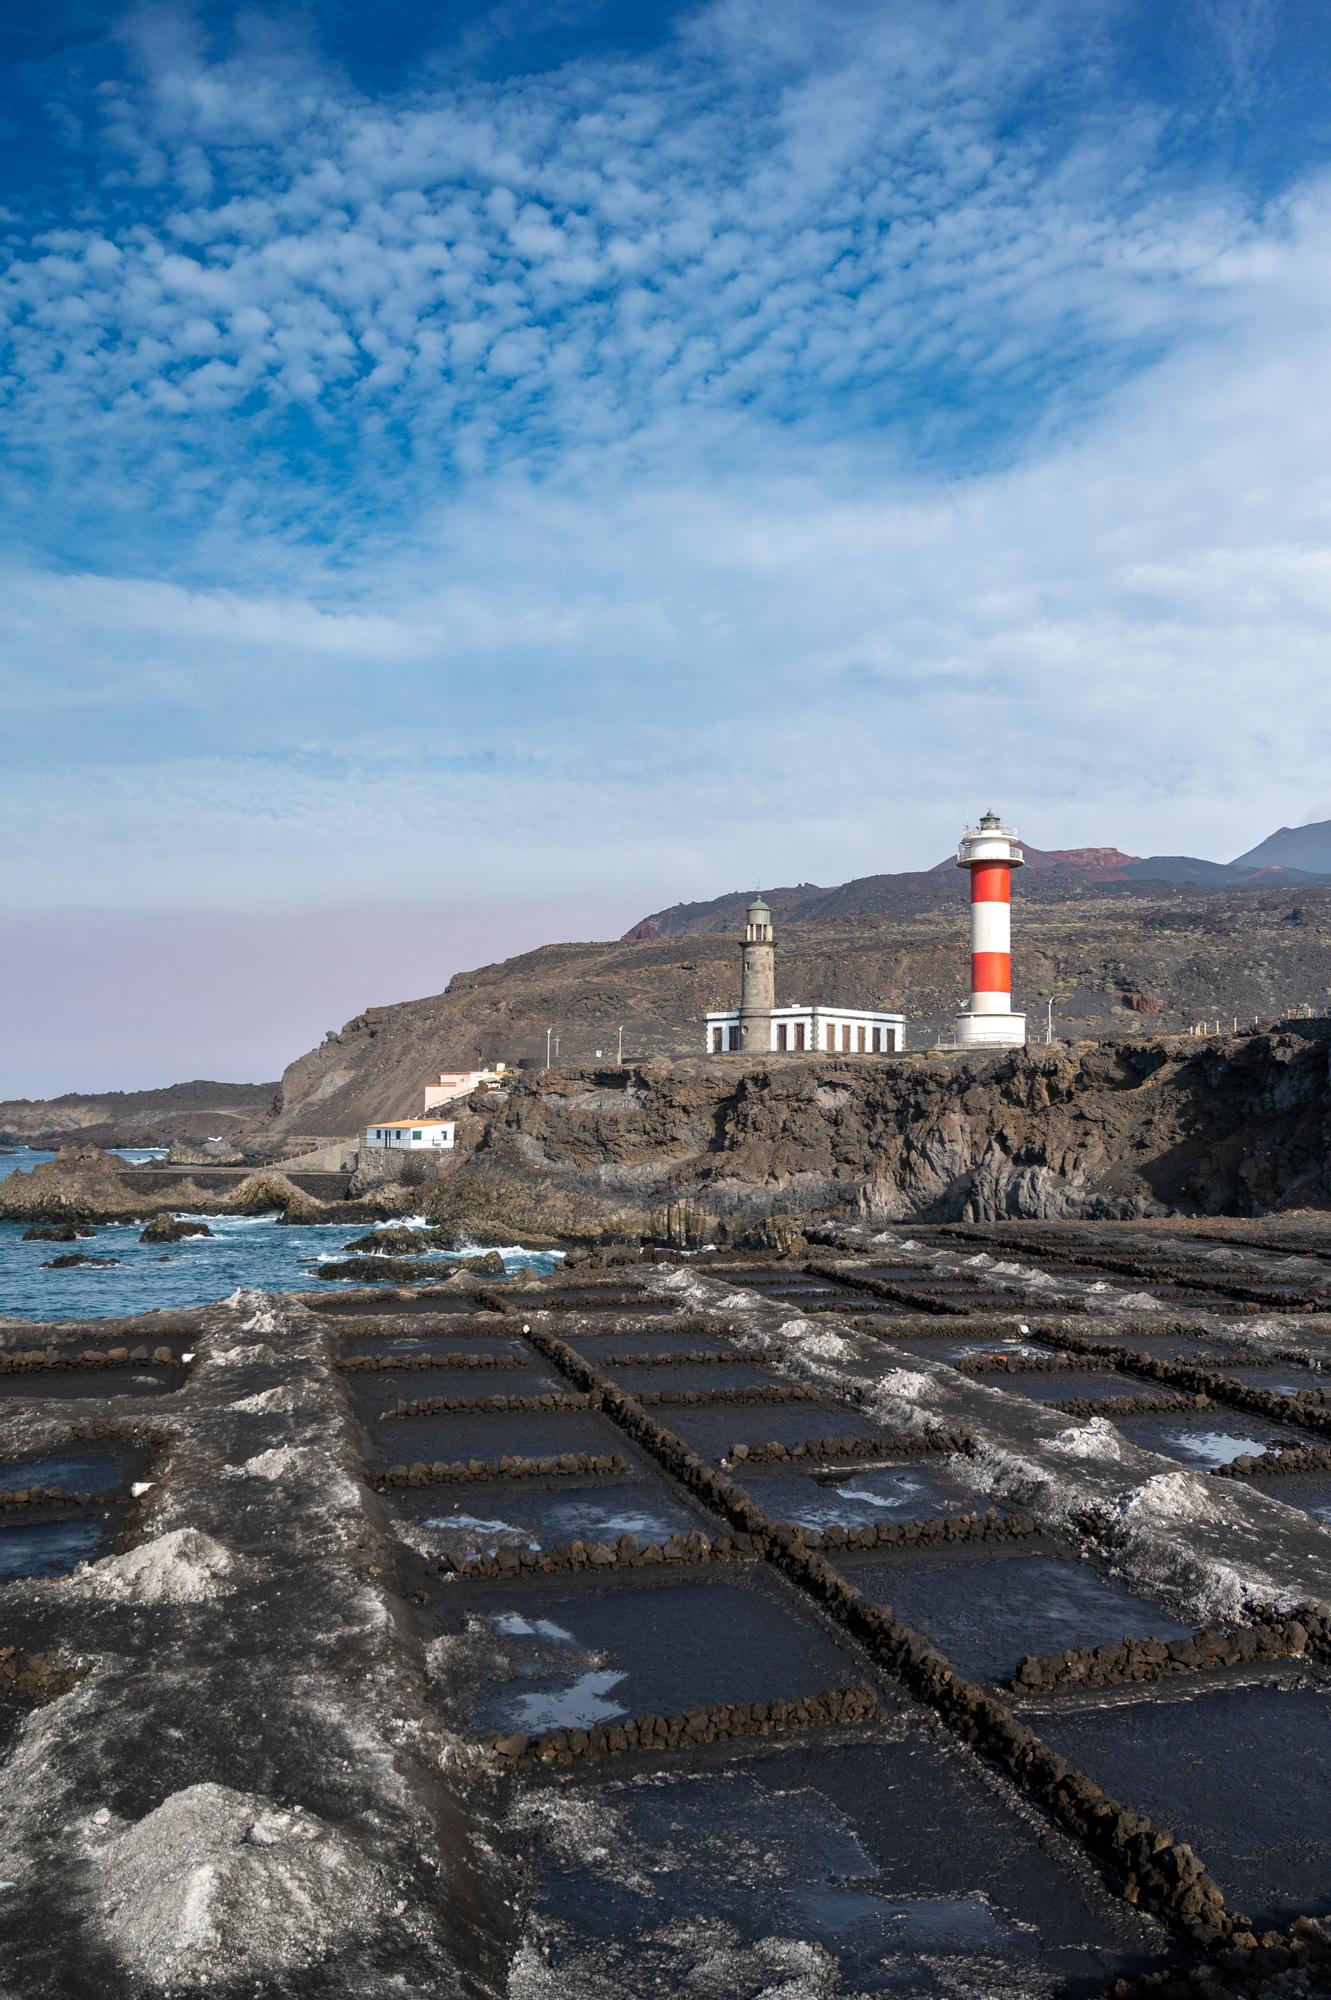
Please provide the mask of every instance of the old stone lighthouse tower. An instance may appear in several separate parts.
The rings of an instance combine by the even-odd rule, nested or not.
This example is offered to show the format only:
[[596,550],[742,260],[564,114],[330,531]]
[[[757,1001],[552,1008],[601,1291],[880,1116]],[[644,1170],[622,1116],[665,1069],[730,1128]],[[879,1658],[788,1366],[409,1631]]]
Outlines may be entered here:
[[770,1053],[772,1046],[772,1016],[775,1006],[774,941],[770,908],[760,894],[756,894],[746,914],[746,929],[742,952],[740,1008],[740,1052],[745,1053]]
[[776,1053],[896,1054],[904,1047],[905,1018],[899,1014],[827,1003],[788,1003],[778,1008],[775,999],[775,950],[771,909],[761,895],[756,895],[747,909],[741,960],[740,1003],[737,1009],[710,1010],[705,1017],[705,1046],[712,1055],[737,1053],[764,1056]]

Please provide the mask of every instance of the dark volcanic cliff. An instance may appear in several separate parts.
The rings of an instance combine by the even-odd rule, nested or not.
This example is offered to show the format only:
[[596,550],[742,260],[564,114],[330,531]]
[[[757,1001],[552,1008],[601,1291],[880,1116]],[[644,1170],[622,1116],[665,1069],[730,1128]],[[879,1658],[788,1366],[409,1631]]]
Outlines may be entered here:
[[[622,1023],[625,1058],[684,1057],[701,1050],[704,1011],[734,1004],[738,988],[737,932],[732,927],[627,941],[556,945],[456,976],[443,994],[365,1012],[286,1069],[274,1117],[250,1128],[254,1143],[348,1136],[378,1118],[419,1114],[423,1087],[439,1070],[490,1059],[544,1059],[547,1027],[558,1031],[563,1064],[586,1064],[614,1054]],[[1151,1037],[1183,1031],[1196,1022],[1270,1021],[1304,1004],[1321,1012],[1331,989],[1331,889],[1210,891],[1187,885],[1094,884],[1035,873],[1018,887],[1013,916],[1015,991],[1039,1033],[1052,995],[1057,1032],[1070,1037]],[[816,921],[778,923],[778,998],[895,1007],[908,1014],[908,1045],[927,1048],[963,1000],[969,965],[964,886],[955,869],[941,874],[876,878],[894,884],[895,910],[826,909]]]
[[531,1075],[491,1100],[477,1098],[460,1131],[461,1150],[425,1197],[436,1218],[479,1236],[594,1240],[647,1235],[682,1241],[764,1239],[811,1221],[1257,1213],[1274,1208],[1331,1206],[1331,1106],[1327,1032],[1312,1029],[1203,1045],[1179,1039],[882,1062],[851,1057],[703,1060]]

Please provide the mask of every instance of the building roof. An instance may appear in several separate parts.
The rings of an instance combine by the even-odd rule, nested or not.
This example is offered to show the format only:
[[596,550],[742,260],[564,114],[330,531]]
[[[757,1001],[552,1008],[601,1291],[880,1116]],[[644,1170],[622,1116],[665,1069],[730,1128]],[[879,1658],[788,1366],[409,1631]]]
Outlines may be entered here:
[[411,1117],[395,1119],[373,1118],[367,1121],[367,1128],[372,1127],[379,1129],[419,1129],[423,1127],[441,1125],[450,1125],[457,1121],[451,1120],[443,1120],[427,1117]]

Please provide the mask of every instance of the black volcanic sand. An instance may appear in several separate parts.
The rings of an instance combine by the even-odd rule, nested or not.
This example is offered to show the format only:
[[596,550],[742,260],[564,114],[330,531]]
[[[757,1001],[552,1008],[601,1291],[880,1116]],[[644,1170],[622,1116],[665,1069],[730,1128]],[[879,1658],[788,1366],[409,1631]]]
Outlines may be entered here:
[[536,1365],[521,1370],[443,1369],[356,1372],[344,1378],[358,1406],[371,1420],[401,1399],[408,1401],[433,1397],[488,1398],[498,1396],[525,1396],[569,1392],[569,1383]]
[[[1154,1925],[1111,1897],[1051,1830],[1012,1810],[975,1763],[942,1745],[912,1717],[896,1741],[884,1730],[852,1741],[795,1742],[718,1767],[715,1758],[594,1785],[575,1779],[536,1804],[523,1824],[545,1831],[535,1850],[537,1919],[562,1996],[576,2000],[609,1994],[753,1996],[892,1993],[916,2000],[983,1994],[986,2000],[1027,2000],[1036,1992],[1088,2000],[1116,1977],[1142,1971],[1161,1955],[1164,1940]],[[579,1813],[597,1829],[594,1841],[575,1838]]]
[[460,1353],[479,1358],[486,1355],[532,1362],[532,1351],[529,1344],[517,1336],[511,1338],[467,1333],[451,1333],[445,1330],[423,1339],[400,1335],[388,1336],[352,1337],[345,1342],[341,1352],[346,1359],[355,1356],[442,1356]]
[[0,1398],[34,1398],[57,1400],[91,1397],[102,1399],[120,1397],[140,1399],[172,1393],[183,1385],[189,1370],[179,1366],[159,1366],[146,1363],[111,1369],[77,1369],[0,1373]]
[[634,1286],[609,1286],[577,1292],[571,1289],[553,1288],[544,1294],[507,1295],[505,1303],[512,1312],[529,1317],[536,1312],[547,1311],[558,1314],[588,1312],[598,1315],[625,1314],[655,1318],[676,1313],[679,1307],[675,1301],[639,1292]]
[[635,1572],[533,1581],[453,1584],[438,1593],[438,1615],[445,1630],[459,1631],[469,1616],[481,1622],[502,1646],[512,1677],[485,1679],[463,1699],[470,1723],[477,1732],[582,1727],[631,1714],[677,1712],[696,1705],[799,1697],[828,1687],[861,1685],[871,1676],[864,1658],[817,1621],[765,1570],[756,1566],[704,1574],[655,1571],[650,1580]]
[[631,1460],[636,1455],[621,1431],[608,1421],[588,1411],[445,1413],[437,1416],[371,1420],[365,1425],[371,1453],[381,1464],[470,1460],[495,1460],[504,1456],[539,1458],[571,1452],[602,1455],[617,1452]]
[[1029,1372],[1005,1371],[976,1378],[986,1387],[999,1389],[1045,1404],[1060,1403],[1081,1398],[1103,1400],[1158,1394],[1170,1387],[1138,1376],[1110,1370],[1038,1370]]
[[721,1525],[713,1517],[689,1507],[665,1482],[650,1478],[591,1482],[490,1482],[480,1491],[465,1487],[406,1488],[393,1494],[399,1512],[418,1527],[427,1530],[440,1555],[462,1559],[491,1554],[504,1545],[545,1550],[579,1540],[589,1545],[612,1541],[632,1532],[643,1543],[663,1541],[673,1534],[720,1533]]
[[[757,1364],[721,1367],[705,1364],[636,1367],[632,1365],[617,1365],[606,1370],[607,1376],[627,1393],[636,1397],[643,1393],[662,1392],[701,1391],[705,1393],[749,1387],[768,1387],[782,1384],[782,1378]],[[662,1412],[661,1421],[669,1421]]]
[[1119,1641],[1125,1637],[1184,1637],[1193,1629],[1076,1557],[1050,1551],[1027,1552],[976,1546],[938,1555],[902,1551],[889,1557],[842,1558],[838,1566],[860,1591],[892,1607],[902,1621],[932,1641],[963,1675],[999,1682],[1012,1677],[1022,1655],[1048,1655],[1065,1649]]
[[1239,1367],[1217,1365],[1215,1372],[1229,1376],[1242,1385],[1264,1388],[1277,1394],[1292,1396],[1313,1392],[1320,1396],[1331,1395],[1331,1374],[1295,1363],[1278,1363],[1259,1367]]
[[[1176,1332],[1140,1331],[1133,1327],[1116,1330],[1090,1324],[1077,1329],[1078,1337],[1112,1347],[1122,1348],[1163,1360],[1187,1360],[1196,1355],[1223,1355],[1232,1344],[1217,1332],[1202,1332],[1196,1335],[1187,1335]],[[1216,1362],[1216,1372],[1224,1372],[1233,1365]],[[1233,1345],[1232,1350],[1236,1355],[1243,1350]]]
[[1267,1451],[1293,1448],[1324,1449],[1326,1440],[1314,1433],[1259,1416],[1218,1405],[1206,1410],[1115,1417],[1112,1422],[1131,1443],[1173,1458],[1195,1469],[1211,1469],[1244,1455],[1259,1455]]
[[[811,1402],[804,1403],[674,1407],[655,1412],[658,1422],[679,1436],[704,1458],[719,1459],[735,1443],[777,1442],[790,1445],[812,1437],[865,1438],[880,1435],[876,1426],[840,1405]],[[890,1455],[891,1445],[884,1440],[884,1456]]]
[[767,1301],[797,1313],[833,1306],[847,1313],[857,1311],[867,1304],[872,1307],[873,1302],[868,1294],[848,1287],[813,1287],[791,1286],[779,1288],[753,1288]]
[[1194,1693],[1040,1712],[1035,1724],[1043,1738],[1118,1799],[1147,1813],[1193,1846],[1234,1907],[1261,1927],[1287,1923],[1299,1914],[1324,1915],[1331,1911],[1331,1694],[1324,1685],[1202,1688]]
[[781,1466],[741,1468],[745,1488],[770,1518],[818,1530],[828,1525],[860,1526],[982,1511],[988,1503],[930,1461],[873,1467],[848,1466],[816,1478],[809,1472]]
[[[369,1292],[349,1292],[343,1296],[321,1292],[302,1295],[302,1302],[322,1319],[343,1321],[366,1317],[414,1315],[444,1317],[474,1314],[485,1309],[475,1296],[461,1292],[455,1299],[440,1293],[426,1294],[407,1292],[398,1295],[391,1286],[380,1286]],[[493,1316],[498,1329],[504,1328],[504,1314],[497,1312]]]
[[[558,1336],[590,1363],[600,1369],[607,1355],[620,1353],[654,1355],[680,1354],[703,1351],[734,1352],[736,1344],[721,1326],[693,1332],[677,1332],[664,1327],[641,1333],[632,1327],[622,1328],[618,1331],[590,1331],[583,1325],[556,1329]],[[718,1379],[729,1379],[728,1373],[723,1370]]]
[[79,1562],[95,1560],[108,1536],[109,1517],[103,1512],[36,1521],[0,1516],[0,1586],[22,1578],[41,1578],[69,1574]]
[[947,1363],[990,1355],[1000,1355],[1015,1360],[1040,1357],[1053,1351],[1045,1346],[1018,1338],[989,1337],[985,1338],[967,1337],[958,1330],[962,1323],[940,1321],[938,1336],[913,1334],[902,1338],[889,1334],[887,1340],[905,1352],[930,1360]]

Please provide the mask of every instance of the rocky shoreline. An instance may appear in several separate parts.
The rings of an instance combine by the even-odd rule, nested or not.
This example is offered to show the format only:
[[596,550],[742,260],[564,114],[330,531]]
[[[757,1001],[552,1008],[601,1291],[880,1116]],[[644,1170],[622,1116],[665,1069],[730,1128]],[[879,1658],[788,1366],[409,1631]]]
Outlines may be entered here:
[[1210,1214],[1249,1215],[1331,1205],[1331,1032],[1323,1022],[1306,1029],[1201,1044],[1176,1038],[1132,1044],[1071,1044],[965,1056],[920,1056],[897,1061],[835,1056],[685,1061],[525,1074],[459,1121],[459,1151],[419,1193],[416,1205],[437,1222],[479,1240],[532,1240],[533,1224],[560,1244],[631,1242],[780,1248],[809,1226],[843,1222],[1123,1219]]
[[285,1222],[376,1222],[407,1213],[425,1214],[439,1243],[523,1242],[534,1248],[643,1243],[783,1248],[808,1227],[844,1222],[1145,1219],[1177,1215],[1261,1215],[1284,1209],[1331,1207],[1331,1027],[1311,1021],[1306,1026],[1200,1044],[1179,1037],[1127,1044],[1080,1043],[958,1056],[924,1055],[898,1060],[831,1056],[685,1061],[571,1068],[514,1075],[503,1090],[459,1107],[457,1151],[437,1160],[360,1166],[341,1201],[321,1200],[273,1166],[242,1175],[222,1193],[174,1175],[160,1186],[92,1147],[66,1147],[54,1160],[0,1181],[0,1218],[46,1223],[147,1219],[188,1209],[236,1214],[278,1210]]

